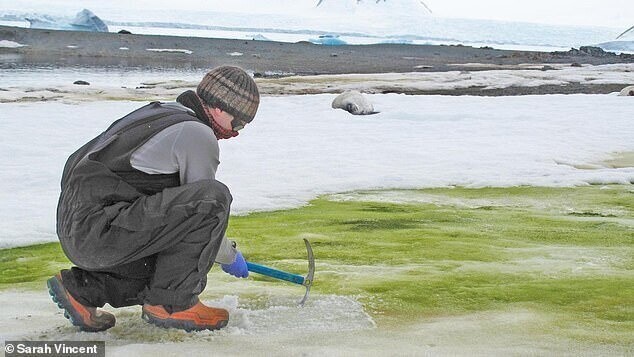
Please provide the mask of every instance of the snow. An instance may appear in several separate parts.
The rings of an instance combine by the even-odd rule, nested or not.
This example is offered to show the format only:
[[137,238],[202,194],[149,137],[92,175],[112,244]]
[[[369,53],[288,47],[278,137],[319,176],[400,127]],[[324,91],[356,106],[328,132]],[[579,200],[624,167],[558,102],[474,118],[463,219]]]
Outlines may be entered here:
[[27,46],[13,41],[5,40],[0,40],[0,48],[17,48]]
[[[1,309],[0,314],[3,324],[0,334],[1,341],[23,339],[36,331],[38,337],[46,336],[46,340],[107,340],[109,347],[123,344],[124,351],[138,343],[157,342],[207,342],[228,340],[233,342],[237,338],[256,338],[260,336],[287,336],[291,334],[302,335],[372,330],[377,326],[360,303],[349,297],[330,295],[316,295],[311,297],[303,307],[297,306],[297,299],[288,295],[268,295],[266,287],[260,287],[259,299],[265,302],[246,303],[234,295],[224,295],[219,298],[201,298],[205,303],[212,306],[227,309],[231,317],[227,327],[219,331],[208,331],[189,333],[173,329],[167,330],[149,325],[141,319],[139,306],[119,309],[105,308],[116,311],[117,325],[109,331],[100,333],[80,333],[62,317],[58,308],[45,293],[29,293],[22,291],[6,291],[0,294],[0,299],[4,306],[11,305],[12,309]],[[23,301],[28,300],[28,304],[13,304],[16,300]],[[63,325],[63,328],[51,328],[56,325]]]
[[[172,329],[162,329],[149,325],[141,320],[139,307],[116,309],[117,325],[108,331],[96,333],[80,332],[69,324],[44,292],[6,291],[0,294],[2,328],[0,332],[0,340],[106,341],[106,356],[180,356],[185,353],[189,356],[353,356],[449,355],[454,356],[480,355],[485,356],[529,355],[627,355],[627,346],[597,344],[587,341],[565,338],[542,329],[558,317],[518,307],[503,310],[461,314],[457,316],[431,317],[414,324],[392,325],[388,328],[376,328],[355,300],[334,296],[318,298],[303,309],[291,306],[289,301],[274,300],[270,306],[260,307],[241,306],[233,295],[219,300],[202,299],[207,303],[228,308],[232,316],[228,327],[220,331],[188,332]],[[250,321],[250,325],[244,324],[245,319]]]
[[[493,89],[515,87],[532,87],[544,85],[591,84],[621,84],[625,87],[634,82],[634,64],[615,64],[611,65],[572,67],[568,64],[550,64],[551,70],[544,71],[542,64],[494,65],[477,63],[467,64],[461,66],[473,67],[474,71],[425,72],[403,73],[331,75],[287,77],[276,79],[257,79],[262,93],[291,93],[298,94],[324,92],[339,93],[348,90],[356,90],[366,92],[379,92],[390,89],[415,91],[448,90],[478,87]],[[172,100],[185,89],[193,89],[203,75],[198,71],[157,70],[153,71],[108,69],[101,70],[74,68],[69,69],[49,68],[21,69],[4,69],[0,74],[0,102],[44,100],[83,101],[98,101],[113,98],[126,98],[132,100],[144,100],[151,99]],[[71,84],[79,78],[92,84],[88,87],[81,87]],[[416,58],[412,58],[412,66],[416,68]]]
[[[305,41],[326,34],[338,34],[340,40],[350,44],[384,43],[391,42],[421,44],[462,44],[474,46],[489,46],[503,49],[560,50],[612,41],[628,26],[610,16],[610,21],[596,22],[589,26],[608,5],[586,4],[576,3],[572,9],[550,2],[546,9],[530,5],[531,18],[516,17],[514,22],[508,20],[513,18],[495,15],[500,9],[508,13],[518,13],[518,7],[500,3],[493,7],[464,4],[455,7],[454,13],[431,13],[417,0],[362,1],[350,0],[325,1],[317,8],[315,0],[290,1],[286,0],[272,0],[261,4],[256,1],[223,2],[211,1],[202,3],[189,0],[174,3],[167,1],[85,1],[81,2],[40,0],[14,1],[0,0],[0,20],[18,22],[29,16],[47,16],[57,19],[68,19],[83,7],[88,8],[106,22],[112,33],[124,29],[140,34],[169,34],[173,35],[249,39],[255,34],[276,41],[294,42]],[[569,14],[585,15],[587,20],[576,25],[563,25],[564,21],[542,24],[517,21],[539,21],[558,12],[553,6],[561,8],[563,15],[554,17],[563,20]],[[479,8],[471,19],[464,10],[470,6]],[[483,19],[482,13],[492,13],[497,20]],[[626,48],[610,48],[616,51],[630,51]],[[456,14],[465,14],[464,18],[456,18]]]
[[485,89],[495,89],[513,87],[533,87],[545,85],[588,84],[621,84],[625,86],[634,82],[634,64],[626,64],[595,66],[573,67],[569,64],[548,66],[556,70],[542,70],[545,66],[538,64],[522,65],[514,66],[492,65],[476,63],[459,65],[476,69],[491,68],[491,70],[399,73],[330,75],[291,77],[277,81],[273,80],[265,80],[261,82],[265,86],[285,86],[286,90],[311,92],[321,90],[326,82],[330,91],[360,90],[368,92],[379,92],[393,86],[401,89],[418,90],[450,90],[474,87],[481,87]]
[[192,54],[193,52],[193,51],[185,49],[161,49],[149,48],[151,49],[146,49],[147,51],[156,52],[166,52],[177,53]]
[[[634,128],[631,124],[634,108],[630,98],[614,95],[554,95],[503,97],[410,96],[393,94],[367,96],[379,114],[360,117],[329,107],[335,95],[327,94],[280,97],[263,97],[257,117],[236,139],[221,141],[221,162],[217,178],[229,186],[234,197],[233,214],[302,206],[317,195],[366,189],[439,187],[457,185],[472,187],[525,185],[564,186],[634,182],[634,168],[613,168],[598,166],[592,170],[578,169],[583,165],[609,159],[614,153],[634,151]],[[5,188],[0,193],[0,215],[5,221],[0,236],[0,247],[21,246],[38,242],[55,241],[55,209],[59,192],[59,181],[65,160],[74,150],[106,128],[113,121],[144,104],[139,102],[123,101],[99,101],[93,102],[58,101],[54,102],[21,102],[0,104],[0,160],[5,163],[5,169],[0,175]]]

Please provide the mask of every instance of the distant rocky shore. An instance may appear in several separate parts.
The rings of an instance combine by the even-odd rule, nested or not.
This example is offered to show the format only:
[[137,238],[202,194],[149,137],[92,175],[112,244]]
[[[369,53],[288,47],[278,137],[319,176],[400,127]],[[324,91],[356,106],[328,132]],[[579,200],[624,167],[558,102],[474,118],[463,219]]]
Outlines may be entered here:
[[[0,26],[0,40],[9,41],[16,46],[0,47],[0,68],[18,68],[43,65],[64,67],[71,66],[132,68],[141,69],[198,69],[202,71],[221,64],[237,65],[253,73],[257,77],[281,77],[292,75],[350,74],[467,71],[489,70],[493,67],[498,68],[524,70],[527,64],[536,64],[544,72],[563,65],[570,66],[634,63],[634,55],[609,53],[595,47],[584,47],[563,52],[542,52],[499,50],[486,47],[387,44],[327,46],[305,42],[287,43],[265,41],[146,35],[46,30]],[[551,93],[607,93],[621,90],[624,85],[614,83],[588,84],[581,83],[564,86],[548,86],[512,88],[502,92],[493,89],[473,88],[462,89],[459,93],[451,91],[437,91],[432,93],[445,94],[503,95]]]

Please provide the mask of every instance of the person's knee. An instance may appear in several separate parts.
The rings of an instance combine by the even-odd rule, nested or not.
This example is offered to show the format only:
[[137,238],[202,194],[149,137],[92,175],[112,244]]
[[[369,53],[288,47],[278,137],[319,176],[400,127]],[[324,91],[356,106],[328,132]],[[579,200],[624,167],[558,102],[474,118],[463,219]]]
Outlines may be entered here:
[[208,180],[203,182],[202,186],[205,196],[211,197],[220,205],[228,208],[232,202],[232,196],[227,186],[220,182],[216,180]]

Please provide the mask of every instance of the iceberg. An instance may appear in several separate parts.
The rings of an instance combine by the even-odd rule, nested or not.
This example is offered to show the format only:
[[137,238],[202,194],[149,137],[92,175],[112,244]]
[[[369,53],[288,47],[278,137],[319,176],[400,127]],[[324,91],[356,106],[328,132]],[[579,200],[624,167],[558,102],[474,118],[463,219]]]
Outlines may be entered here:
[[380,42],[380,43],[385,44],[413,44],[413,41],[408,39],[388,39]]
[[272,40],[260,34],[256,34],[251,36],[252,40],[257,41],[270,41]]
[[629,33],[632,33],[630,34],[634,35],[634,26],[632,26],[626,30],[618,36],[617,37],[616,39],[618,40],[619,39],[625,35]]
[[93,32],[109,32],[107,25],[97,16],[88,9],[84,9],[79,12],[71,22],[57,19],[47,16],[43,16],[35,18],[25,18],[29,22],[31,28],[41,29],[64,30],[84,31]]
[[612,41],[609,41],[597,44],[597,46],[607,51],[625,53],[634,53],[634,26],[632,26],[616,37],[616,39]]
[[320,35],[317,39],[313,38],[309,39],[310,42],[316,44],[327,45],[331,46],[338,45],[344,45],[348,44],[344,41],[340,39],[338,35]]
[[618,53],[634,53],[634,41],[627,40],[629,41],[611,41],[598,44],[597,46],[603,49],[603,50]]

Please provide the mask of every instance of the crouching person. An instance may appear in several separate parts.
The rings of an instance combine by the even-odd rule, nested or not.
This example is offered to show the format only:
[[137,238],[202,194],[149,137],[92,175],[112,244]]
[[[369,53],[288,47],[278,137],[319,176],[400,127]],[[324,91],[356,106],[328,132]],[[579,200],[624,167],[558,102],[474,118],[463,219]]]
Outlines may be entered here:
[[214,179],[220,158],[218,140],[232,138],[254,118],[259,104],[259,92],[253,79],[240,68],[223,66],[214,69],[205,75],[195,91],[185,91],[172,103],[153,102],[114,122],[106,131],[83,146],[69,157],[64,169],[57,212],[57,233],[66,256],[75,266],[68,270],[64,270],[48,280],[49,293],[71,322],[85,331],[103,331],[115,325],[114,315],[99,309],[107,303],[114,307],[142,305],[142,317],[154,325],[191,330],[218,329],[227,325],[229,317],[227,310],[205,306],[197,297],[206,287],[208,273],[214,262],[221,264],[224,271],[237,277],[248,277],[246,263],[235,243],[225,238],[232,198],[227,186]]

